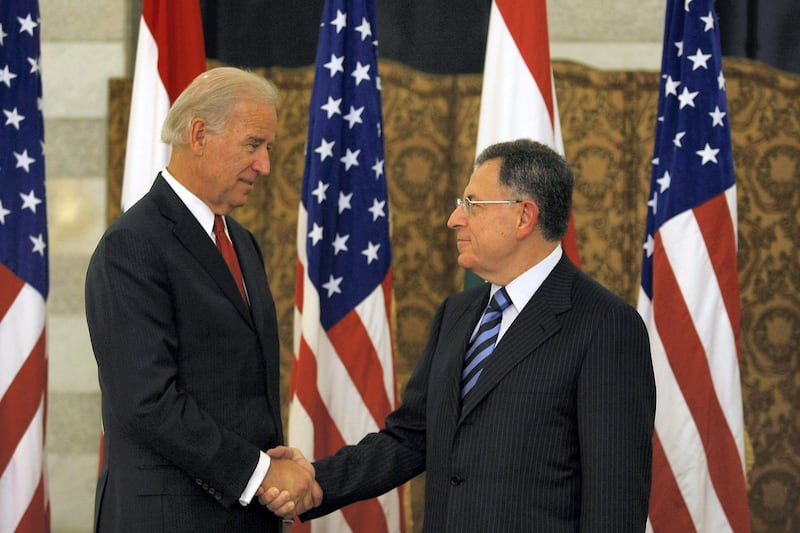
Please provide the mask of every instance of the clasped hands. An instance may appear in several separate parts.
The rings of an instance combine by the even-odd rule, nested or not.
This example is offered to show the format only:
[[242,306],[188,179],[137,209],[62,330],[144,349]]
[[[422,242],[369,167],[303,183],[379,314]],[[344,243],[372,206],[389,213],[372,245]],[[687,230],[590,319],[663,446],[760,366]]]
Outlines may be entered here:
[[298,449],[281,446],[266,451],[271,460],[267,474],[256,492],[259,502],[281,518],[292,518],[317,506],[322,502],[322,489],[315,479],[315,472],[314,468]]

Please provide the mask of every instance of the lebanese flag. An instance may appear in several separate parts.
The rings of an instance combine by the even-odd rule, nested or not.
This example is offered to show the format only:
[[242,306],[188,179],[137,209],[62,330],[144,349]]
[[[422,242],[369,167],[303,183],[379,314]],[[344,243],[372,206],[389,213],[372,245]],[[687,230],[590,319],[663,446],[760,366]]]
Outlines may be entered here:
[[122,211],[129,208],[148,191],[158,171],[166,165],[171,148],[160,140],[161,126],[170,106],[187,85],[198,75],[206,70],[205,50],[200,8],[198,0],[143,0],[138,40],[121,200]]
[[[485,60],[476,154],[491,144],[523,138],[529,138],[547,145],[563,155],[564,151],[551,64],[545,0],[494,0],[492,3]],[[581,266],[573,220],[570,216],[569,228],[562,242],[566,254],[577,266]]]

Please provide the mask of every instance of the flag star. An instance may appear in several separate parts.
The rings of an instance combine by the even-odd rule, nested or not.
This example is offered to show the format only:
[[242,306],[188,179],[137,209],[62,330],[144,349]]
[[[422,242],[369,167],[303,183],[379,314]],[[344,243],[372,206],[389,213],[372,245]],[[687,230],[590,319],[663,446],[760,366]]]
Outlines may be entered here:
[[36,161],[35,159],[29,157],[28,153],[26,148],[22,153],[13,152],[17,160],[16,164],[16,168],[24,168],[27,174],[30,172],[30,165]]
[[370,64],[362,65],[360,61],[358,61],[355,69],[351,75],[356,79],[356,86],[358,86],[361,81],[370,80],[370,76],[368,72],[370,68]]
[[687,105],[695,108],[694,100],[699,93],[699,91],[690,92],[686,86],[678,97],[680,102],[679,108],[682,109]]
[[335,278],[331,274],[328,281],[321,286],[328,291],[327,294],[329,298],[335,293],[341,294],[342,292],[340,287],[343,277]]
[[384,160],[380,160],[376,158],[376,163],[372,167],[372,169],[375,173],[376,180],[380,178],[384,173]]
[[26,118],[18,113],[18,109],[16,106],[13,110],[9,111],[4,109],[3,112],[6,115],[7,119],[5,123],[6,126],[10,125],[14,126],[16,130],[20,130],[19,123]]
[[677,89],[680,85],[680,80],[674,80],[668,75],[666,79],[665,86],[665,95],[669,95],[671,94],[677,96]]
[[359,166],[358,161],[358,157],[360,153],[360,149],[353,152],[348,148],[345,155],[339,160],[345,164],[345,170],[349,170],[353,166]]
[[684,4],[684,8],[686,12],[689,12],[690,8],[689,6],[690,4],[693,0],[685,0]]
[[683,49],[684,45],[683,41],[675,41],[677,42],[673,43],[674,45],[677,49],[677,57],[682,57],[683,53]]
[[718,88],[721,90],[725,90],[726,88],[725,78],[723,73],[724,72],[720,71],[718,77],[717,76]]
[[647,258],[651,257],[654,251],[654,240],[652,236],[648,234],[646,241],[643,246],[643,249],[645,250]]
[[369,242],[368,247],[361,252],[362,255],[366,256],[369,265],[374,261],[378,261],[378,251],[380,247],[380,243],[376,244]]
[[315,221],[313,224],[313,228],[311,232],[309,232],[308,236],[312,241],[312,246],[316,245],[323,237],[323,233],[324,231],[323,226],[318,225]]
[[658,194],[654,193],[652,199],[647,202],[647,205],[651,207],[653,211],[654,216],[655,215],[657,211],[657,195]]
[[18,17],[17,18],[20,24],[20,29],[19,33],[25,32],[29,33],[29,35],[33,36],[33,30],[39,25],[31,19],[31,14],[29,13],[25,19]]
[[30,58],[30,57],[26,59],[31,65],[31,70],[28,72],[32,74],[39,72],[40,68],[39,66],[39,62],[38,58]]
[[340,106],[343,98],[340,98],[335,100],[329,95],[326,104],[322,105],[321,108],[322,110],[326,111],[328,120],[334,115],[337,114],[341,114]]
[[11,80],[18,76],[9,70],[8,64],[2,69],[0,69],[0,82],[5,83],[8,88],[12,87],[11,86]]
[[362,17],[362,22],[356,29],[357,32],[361,33],[361,39],[362,43],[367,37],[372,37],[371,26],[368,20],[364,17]]
[[329,188],[329,184],[324,183],[320,181],[315,189],[312,193],[312,195],[316,196],[319,204],[321,204],[327,199],[326,194],[327,189]]
[[33,244],[32,253],[38,253],[42,256],[44,256],[44,250],[46,246],[44,241],[41,232],[37,237],[29,236],[29,238]]
[[324,64],[325,68],[329,69],[330,73],[330,77],[333,78],[338,71],[344,73],[343,63],[344,59],[344,55],[338,57],[331,53],[331,58],[329,62]]
[[656,180],[660,185],[660,193],[662,193],[670,187],[671,181],[671,177],[669,171],[665,171],[662,177]]
[[726,115],[726,113],[721,111],[717,105],[714,111],[709,113],[712,118],[712,127],[717,126],[724,126],[723,119]]
[[9,35],[8,34],[4,32],[2,24],[0,24],[0,46],[4,45],[4,38]]
[[348,209],[352,209],[351,204],[351,200],[354,193],[344,194],[341,190],[339,194],[338,207],[338,211],[340,215],[344,210]]
[[5,222],[5,216],[11,213],[11,211],[7,209],[5,209],[2,203],[2,200],[0,200],[0,224],[4,224]]
[[349,251],[346,245],[348,238],[349,240],[349,235],[342,236],[337,233],[334,240],[332,244],[334,251],[334,256],[338,255],[338,253],[344,251]]
[[30,209],[34,213],[36,213],[36,208],[38,204],[42,203],[42,200],[36,197],[33,190],[27,195],[20,193],[20,197],[22,198],[23,202],[22,209]]
[[718,162],[716,157],[720,150],[711,148],[709,144],[706,142],[704,149],[696,152],[701,158],[701,165],[705,165],[706,163],[710,161],[714,163]]
[[349,123],[349,128],[352,129],[356,123],[363,123],[361,115],[366,107],[363,106],[356,110],[353,106],[350,106],[350,109],[347,115],[343,116],[343,119]]
[[714,29],[714,17],[712,11],[709,11],[707,16],[699,18],[704,22],[705,22],[704,32],[706,32]]
[[372,213],[373,217],[373,221],[376,221],[378,218],[387,216],[384,211],[386,201],[380,201],[375,197],[372,207],[367,210]]
[[346,27],[346,14],[343,12],[337,9],[337,13],[336,17],[333,21],[329,22],[336,27],[337,34],[340,33],[343,28]]
[[323,138],[320,143],[320,145],[313,152],[320,154],[320,162],[322,162],[329,157],[333,157],[333,148],[335,144],[335,141],[327,141]]
[[674,137],[673,139],[673,143],[675,147],[681,148],[682,146],[682,139],[686,134],[685,130],[681,132],[677,132]]
[[692,71],[696,70],[701,67],[706,69],[708,68],[707,63],[710,58],[711,58],[711,54],[703,54],[701,49],[699,47],[695,55],[686,56],[691,60],[693,64]]
[[651,164],[657,166],[660,164],[660,159],[659,157],[655,157],[651,160]]
[[381,78],[382,77],[378,76],[376,78],[376,87],[378,91],[380,91],[382,90],[381,83]]

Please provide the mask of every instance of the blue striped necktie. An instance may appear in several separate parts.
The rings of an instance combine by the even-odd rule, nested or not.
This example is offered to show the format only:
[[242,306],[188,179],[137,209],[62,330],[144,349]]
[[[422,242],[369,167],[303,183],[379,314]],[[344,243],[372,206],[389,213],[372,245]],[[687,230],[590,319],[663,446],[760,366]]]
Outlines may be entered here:
[[488,305],[477,332],[473,339],[469,348],[466,352],[462,374],[462,400],[475,385],[483,369],[485,362],[493,351],[499,334],[503,311],[512,303],[505,288],[501,288],[494,295]]

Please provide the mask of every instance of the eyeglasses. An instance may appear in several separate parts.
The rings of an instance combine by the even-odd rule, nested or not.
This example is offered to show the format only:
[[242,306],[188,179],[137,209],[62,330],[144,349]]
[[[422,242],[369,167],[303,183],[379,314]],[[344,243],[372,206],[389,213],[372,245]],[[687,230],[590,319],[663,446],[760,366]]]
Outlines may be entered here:
[[488,205],[511,204],[516,204],[524,201],[519,199],[511,200],[473,200],[467,197],[463,198],[456,198],[455,201],[456,206],[462,207],[466,215],[471,215],[472,213],[473,206],[478,205]]

